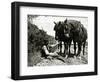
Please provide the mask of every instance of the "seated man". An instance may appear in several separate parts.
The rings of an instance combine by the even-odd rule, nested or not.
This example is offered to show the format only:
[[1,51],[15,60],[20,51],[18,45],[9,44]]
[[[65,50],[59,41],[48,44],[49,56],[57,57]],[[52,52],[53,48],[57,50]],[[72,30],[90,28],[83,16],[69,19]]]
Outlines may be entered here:
[[44,44],[42,48],[42,51],[44,51],[43,55],[44,54],[46,56],[58,56],[57,52],[49,52],[49,47],[53,47],[57,45],[48,45],[48,41],[44,40]]
[[54,47],[59,44],[51,45],[50,44],[49,46],[48,41],[44,40],[44,44],[42,48],[42,57],[49,58],[49,59],[56,58],[64,62],[65,62],[63,58],[59,55],[57,54],[58,52],[57,51],[51,52],[49,52],[49,47]]

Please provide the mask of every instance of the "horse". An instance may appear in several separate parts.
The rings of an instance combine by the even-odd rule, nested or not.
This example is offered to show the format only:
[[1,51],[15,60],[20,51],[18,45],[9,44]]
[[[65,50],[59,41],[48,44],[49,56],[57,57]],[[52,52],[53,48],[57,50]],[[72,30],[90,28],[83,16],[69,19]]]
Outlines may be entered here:
[[[65,30],[64,34],[65,36],[67,32],[67,35],[70,35],[72,38],[74,45],[74,53],[76,56],[80,56],[81,51],[81,47],[83,44],[83,56],[84,54],[85,46],[87,38],[87,31],[83,24],[82,25],[80,21],[72,20],[66,20],[68,19],[65,20],[63,26],[64,24],[64,32]],[[76,55],[76,42],[78,45],[78,52]],[[66,37],[67,37],[68,36],[66,36]]]
[[[63,22],[60,21],[57,23],[54,22],[55,26],[54,26],[54,31],[55,31],[55,39],[58,40],[60,42],[60,45],[59,45],[60,46],[60,55],[62,53],[62,42],[64,42],[64,54],[62,56],[64,56],[65,58],[66,54],[70,54],[70,45],[71,45],[71,41],[73,40],[70,37],[68,37],[69,35],[68,34],[66,36],[64,35],[64,29],[66,28],[64,27],[65,26]],[[67,37],[66,37],[67,36]]]
[[63,36],[63,30],[60,24],[61,24],[61,21],[57,22],[58,23],[54,22],[55,26],[54,27],[55,35],[55,39],[58,40],[59,44],[58,45],[58,49],[60,49],[60,54],[62,54],[62,48]]

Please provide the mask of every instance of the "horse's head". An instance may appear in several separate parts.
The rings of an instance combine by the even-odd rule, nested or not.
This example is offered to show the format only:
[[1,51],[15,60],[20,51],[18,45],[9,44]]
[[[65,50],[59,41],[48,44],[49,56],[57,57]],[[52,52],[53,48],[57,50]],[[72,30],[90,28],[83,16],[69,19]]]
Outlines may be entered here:
[[59,40],[59,38],[61,33],[61,29],[62,25],[61,27],[61,22],[55,23],[57,22],[54,22],[55,26],[54,27],[55,35],[55,39],[58,40]]
[[64,36],[67,38],[71,37],[71,27],[70,23],[68,23],[67,19],[62,23],[62,27],[64,28]]

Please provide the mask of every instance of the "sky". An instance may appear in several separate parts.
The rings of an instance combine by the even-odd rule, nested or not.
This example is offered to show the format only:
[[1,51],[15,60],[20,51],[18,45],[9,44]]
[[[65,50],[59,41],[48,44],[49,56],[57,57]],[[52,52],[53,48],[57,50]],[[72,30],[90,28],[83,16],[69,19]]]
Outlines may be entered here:
[[45,16],[37,16],[37,17],[32,19],[32,23],[38,26],[39,29],[42,29],[46,31],[47,33],[48,34],[52,36],[55,36],[55,31],[53,30],[54,28],[54,24],[55,26],[54,22],[64,21],[66,18],[69,20],[75,20],[79,21],[83,24],[85,28],[88,28],[88,18],[86,17],[71,17],[65,16],[67,17],[60,16],[47,16],[43,15]]

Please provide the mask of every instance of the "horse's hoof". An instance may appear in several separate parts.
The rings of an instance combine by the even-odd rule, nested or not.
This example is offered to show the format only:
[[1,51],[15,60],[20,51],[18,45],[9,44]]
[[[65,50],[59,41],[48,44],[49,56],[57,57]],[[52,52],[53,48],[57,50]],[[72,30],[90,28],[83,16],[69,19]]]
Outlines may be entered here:
[[81,60],[81,56],[78,56],[78,59]]
[[74,60],[75,59],[78,57],[74,56]]

